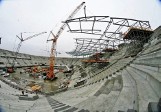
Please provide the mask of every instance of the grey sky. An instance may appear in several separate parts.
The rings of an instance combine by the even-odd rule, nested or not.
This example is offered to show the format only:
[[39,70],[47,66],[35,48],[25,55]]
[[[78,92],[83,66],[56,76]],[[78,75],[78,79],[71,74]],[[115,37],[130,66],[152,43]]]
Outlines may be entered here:
[[[0,37],[2,37],[2,43],[0,46],[0,48],[11,50],[13,50],[15,44],[17,46],[19,40],[15,37],[22,32],[35,32],[33,33],[24,34],[23,37],[25,38],[36,33],[41,33],[39,32],[47,31],[48,33],[40,36],[35,37],[23,43],[20,52],[37,55],[44,55],[49,56],[48,52],[43,50],[50,50],[51,42],[46,43],[47,38],[49,34],[49,31],[53,30],[54,33],[56,33],[62,23],[61,22],[65,20],[76,7],[83,1],[81,0],[2,0],[0,3]],[[157,28],[161,23],[161,3],[159,3],[159,0],[96,0],[84,0],[86,3],[87,11],[87,15],[98,15],[115,17],[134,18],[132,19],[146,20],[150,21],[152,28],[153,29]],[[66,31],[69,29],[65,28],[67,29],[61,34],[57,44],[57,51],[63,53],[57,56],[66,56],[65,52],[73,50],[75,46],[73,38],[81,37],[86,35],[80,34],[72,34]],[[73,17],[78,17],[82,16],[83,12],[83,7],[82,9]]]

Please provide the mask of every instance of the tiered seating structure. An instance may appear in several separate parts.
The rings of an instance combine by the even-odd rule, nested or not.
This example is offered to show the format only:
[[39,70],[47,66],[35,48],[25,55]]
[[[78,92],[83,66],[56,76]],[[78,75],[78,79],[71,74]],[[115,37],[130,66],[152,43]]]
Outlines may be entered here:
[[[110,64],[94,73],[89,74],[90,65],[85,68],[82,67],[83,72],[87,73],[87,76],[82,78],[88,82],[80,86],[76,87],[73,86],[77,78],[80,78],[80,69],[79,71],[80,66],[74,66],[75,72],[71,78],[73,82],[69,86],[68,90],[57,94],[46,97],[40,94],[40,99],[31,102],[25,101],[19,101],[15,95],[21,91],[18,91],[1,82],[2,88],[0,88],[1,99],[0,101],[2,106],[7,112],[14,111],[16,112],[21,111],[26,111],[39,112],[43,111],[56,112],[148,112],[146,111],[152,112],[154,111],[159,112],[160,107],[159,100],[161,97],[161,36],[161,26],[154,31],[154,32],[148,42],[143,46],[142,51],[138,50],[134,56],[134,54],[130,55],[130,54],[126,52],[133,52],[128,50],[128,46],[126,46],[121,49],[113,54],[110,58]],[[5,62],[3,55],[1,52],[1,61]],[[66,64],[65,60],[59,60],[61,64]],[[81,64],[81,61],[78,62]],[[12,102],[14,99],[14,103]],[[37,59],[40,60],[40,58]]]

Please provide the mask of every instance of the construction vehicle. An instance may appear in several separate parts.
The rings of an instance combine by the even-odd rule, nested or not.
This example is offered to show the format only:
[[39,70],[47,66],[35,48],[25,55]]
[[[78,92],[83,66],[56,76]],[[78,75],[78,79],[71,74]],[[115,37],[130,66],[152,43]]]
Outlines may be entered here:
[[[16,36],[20,39],[20,43],[19,43],[15,53],[15,55],[13,59],[12,66],[7,68],[7,70],[9,73],[13,73],[14,72],[15,62],[17,58],[17,56],[19,52],[21,46],[23,42],[32,38],[38,36],[42,34],[46,33],[48,32],[43,32],[36,34],[28,37],[24,39],[23,40],[22,33],[20,34],[20,38],[17,34]],[[24,33],[26,33],[25,31]]]
[[35,85],[31,87],[31,90],[35,92],[37,91],[37,92],[41,90],[42,88],[42,87],[38,85]]
[[[58,31],[56,35],[54,35],[54,34],[51,30],[51,33],[53,37],[54,38],[46,41],[52,41],[51,51],[50,58],[49,62],[50,61],[49,73],[48,71],[47,75],[45,79],[47,79],[51,80],[56,79],[54,71],[55,60],[56,48],[57,39],[58,39],[60,35],[63,31],[67,25],[65,24],[67,23],[63,23],[63,24]],[[83,2],[78,6],[76,8],[67,19],[67,20],[73,18],[73,17],[81,8],[85,3],[86,2]]]

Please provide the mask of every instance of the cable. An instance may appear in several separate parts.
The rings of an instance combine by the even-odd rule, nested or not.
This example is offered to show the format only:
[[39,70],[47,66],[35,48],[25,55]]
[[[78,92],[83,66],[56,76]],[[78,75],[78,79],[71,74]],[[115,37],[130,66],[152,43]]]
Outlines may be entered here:
[[91,12],[91,11],[86,8],[86,14],[88,12],[93,16],[95,16],[95,14]]
[[16,36],[14,44],[13,51],[14,52],[16,44],[16,40],[17,38]]

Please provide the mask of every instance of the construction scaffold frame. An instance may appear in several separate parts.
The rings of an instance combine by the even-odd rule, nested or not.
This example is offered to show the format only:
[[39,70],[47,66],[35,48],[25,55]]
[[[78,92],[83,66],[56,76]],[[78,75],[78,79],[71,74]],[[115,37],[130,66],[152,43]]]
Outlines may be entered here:
[[[73,56],[83,56],[90,55],[94,54],[98,52],[101,52],[106,49],[112,50],[111,49],[115,50],[118,49],[118,45],[122,44],[123,43],[129,43],[133,41],[139,40],[140,41],[147,40],[148,36],[153,32],[150,25],[149,21],[137,20],[136,19],[122,18],[106,16],[86,16],[85,14],[85,17],[81,17],[67,20],[65,22],[67,25],[69,29],[69,32],[74,33],[80,33],[96,35],[98,37],[96,38],[76,38],[76,45],[77,43],[75,50],[68,52],[67,53]],[[105,26],[104,29],[100,29],[96,27],[100,26],[99,27],[104,25]],[[78,24],[77,28],[74,27],[73,29],[72,24],[76,24],[77,23]],[[89,23],[89,25],[84,25],[82,24],[86,24]]]

